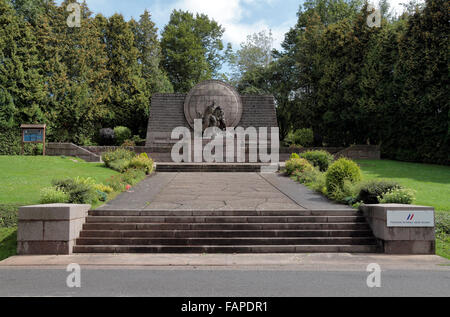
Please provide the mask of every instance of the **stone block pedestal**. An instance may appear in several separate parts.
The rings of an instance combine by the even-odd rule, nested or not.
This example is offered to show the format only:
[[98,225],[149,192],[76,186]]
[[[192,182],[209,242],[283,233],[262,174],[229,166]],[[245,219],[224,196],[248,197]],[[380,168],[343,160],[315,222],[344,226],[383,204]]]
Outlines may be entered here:
[[18,243],[17,252],[21,255],[57,255],[70,254],[73,252],[73,248],[75,241],[79,236],[81,230],[90,209],[91,205],[55,204],[49,204],[47,205],[26,206],[19,209],[18,238]]
[[[434,208],[430,207],[398,204],[380,204],[376,205],[362,205],[360,208],[367,220],[375,236],[379,241],[382,251],[387,254],[435,254],[435,238],[434,215]],[[424,213],[432,214],[432,221],[422,226],[414,221]],[[397,221],[398,225],[388,219],[388,212],[400,212]]]

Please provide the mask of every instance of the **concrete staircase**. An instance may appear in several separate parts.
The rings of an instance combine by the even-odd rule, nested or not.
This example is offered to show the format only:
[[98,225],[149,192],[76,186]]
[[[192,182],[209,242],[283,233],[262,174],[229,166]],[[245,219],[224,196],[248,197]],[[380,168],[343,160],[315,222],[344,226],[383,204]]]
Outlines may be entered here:
[[331,252],[373,253],[378,251],[377,242],[364,218],[359,212],[351,210],[298,210],[276,211],[170,211],[107,210],[90,211],[79,238],[74,247],[74,253],[296,253]]

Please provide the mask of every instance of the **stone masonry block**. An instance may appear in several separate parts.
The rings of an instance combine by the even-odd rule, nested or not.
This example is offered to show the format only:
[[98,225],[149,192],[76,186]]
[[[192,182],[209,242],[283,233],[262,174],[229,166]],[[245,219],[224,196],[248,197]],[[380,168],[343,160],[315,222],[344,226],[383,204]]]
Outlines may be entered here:
[[53,204],[48,205],[41,205],[21,207],[19,211],[18,236],[18,246],[17,248],[18,254],[68,254],[72,253],[74,242],[78,238],[91,205]]
[[41,205],[27,206],[19,208],[19,220],[39,220],[43,221],[48,220],[69,220],[87,217],[87,213],[91,205],[83,205],[61,204],[48,204],[46,205]]
[[412,211],[410,212],[429,210],[434,211],[433,207],[396,204],[380,204],[378,205],[362,205],[360,208],[367,220],[376,238],[381,241],[384,248],[384,253],[391,254],[435,254],[435,227],[388,227],[387,220],[387,210]]

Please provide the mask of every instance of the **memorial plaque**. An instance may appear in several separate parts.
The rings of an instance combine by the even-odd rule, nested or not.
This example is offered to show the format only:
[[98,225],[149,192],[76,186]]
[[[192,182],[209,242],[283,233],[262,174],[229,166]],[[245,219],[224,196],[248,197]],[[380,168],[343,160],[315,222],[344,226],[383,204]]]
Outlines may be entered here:
[[422,210],[424,211],[417,210],[407,211],[391,210],[387,210],[387,226],[390,227],[434,227],[435,224],[434,219],[434,212],[431,210]]

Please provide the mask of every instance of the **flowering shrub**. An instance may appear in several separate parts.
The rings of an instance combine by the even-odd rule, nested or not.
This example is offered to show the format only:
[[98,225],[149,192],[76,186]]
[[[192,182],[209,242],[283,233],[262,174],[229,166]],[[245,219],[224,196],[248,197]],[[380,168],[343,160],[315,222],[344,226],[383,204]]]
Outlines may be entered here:
[[415,200],[415,191],[410,189],[397,188],[392,190],[391,190],[383,195],[383,197],[379,197],[380,203],[384,204],[387,203],[409,204],[412,204]]
[[287,161],[286,162],[286,171],[288,175],[293,175],[294,172],[300,173],[305,171],[306,170],[312,170],[313,168],[311,164],[306,160],[301,158],[294,158]]

